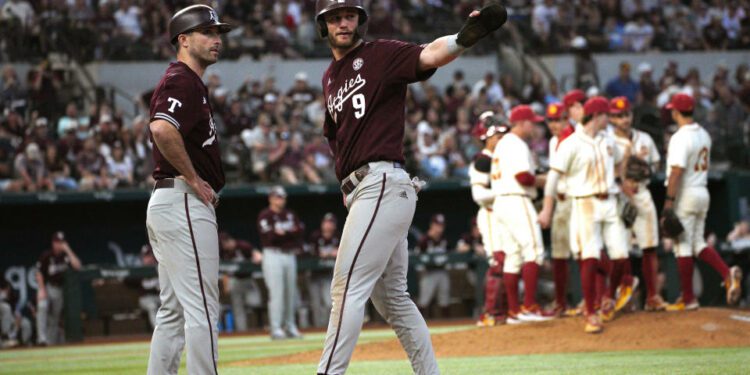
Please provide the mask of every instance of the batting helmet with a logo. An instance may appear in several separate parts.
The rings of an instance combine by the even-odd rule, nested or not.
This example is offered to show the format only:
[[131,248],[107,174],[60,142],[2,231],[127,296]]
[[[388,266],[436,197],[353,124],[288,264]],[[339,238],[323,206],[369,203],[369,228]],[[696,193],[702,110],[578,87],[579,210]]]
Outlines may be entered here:
[[174,15],[170,21],[169,26],[170,39],[172,44],[175,44],[179,35],[193,31],[199,28],[214,27],[218,27],[220,33],[225,33],[230,31],[233,26],[226,23],[220,22],[217,14],[214,9],[206,5],[198,5],[190,6],[181,10]]
[[327,37],[328,33],[326,22],[324,16],[327,13],[333,10],[343,8],[355,8],[359,13],[359,18],[357,32],[362,39],[365,36],[367,29],[366,23],[368,19],[368,13],[363,4],[362,0],[317,0],[316,5],[316,15],[315,19],[317,24],[320,37],[323,38]]

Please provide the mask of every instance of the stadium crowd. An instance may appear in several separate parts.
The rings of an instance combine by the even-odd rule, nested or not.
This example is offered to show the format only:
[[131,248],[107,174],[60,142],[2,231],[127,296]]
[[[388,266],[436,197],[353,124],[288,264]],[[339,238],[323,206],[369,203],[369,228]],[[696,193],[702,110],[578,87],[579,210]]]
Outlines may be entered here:
[[[594,51],[703,50],[741,49],[750,47],[750,3],[746,0],[666,0],[638,0],[576,1],[574,6],[555,0],[507,0],[506,5],[510,12],[509,34],[519,38],[534,51],[546,53],[570,52],[585,45]],[[167,34],[167,24],[174,11],[195,2],[184,0],[153,1],[137,0],[1,0],[0,5],[0,27],[2,38],[0,60],[15,60],[46,56],[48,52],[67,51],[84,60],[141,60],[170,58],[172,53]],[[326,49],[315,48],[319,43],[313,21],[314,1],[286,0],[277,1],[265,0],[244,1],[236,0],[204,1],[219,11],[222,19],[240,26],[227,36],[227,50],[225,56],[232,59],[246,54],[256,59],[269,55],[291,58],[317,56]],[[420,43],[433,38],[442,30],[458,25],[472,10],[481,5],[481,0],[381,0],[365,2],[371,12],[368,34],[373,37],[396,38]],[[481,53],[485,48],[475,48],[475,53]]]
[[[63,78],[42,63],[22,80],[11,65],[4,66],[0,80],[0,191],[93,190],[126,187],[150,187],[151,155],[147,117],[125,118],[108,103],[82,108],[77,97],[71,94]],[[283,92],[277,87],[274,78],[247,81],[236,91],[231,92],[224,87],[219,72],[214,72],[206,80],[217,126],[222,137],[223,157],[229,183],[274,182],[290,184],[335,182],[330,153],[322,134],[324,104],[319,88],[314,86],[307,72],[298,72],[293,87]],[[468,165],[480,145],[470,132],[479,114],[487,110],[505,112],[518,103],[530,104],[542,112],[545,105],[562,99],[555,80],[544,81],[537,73],[522,87],[510,74],[487,73],[479,82],[466,82],[461,71],[455,70],[452,83],[442,90],[427,82],[410,86],[407,107],[405,149],[408,171],[428,179],[466,178]],[[712,168],[750,168],[748,152],[750,132],[750,71],[745,63],[732,71],[719,63],[712,77],[701,77],[696,68],[682,69],[675,60],[662,72],[655,72],[645,61],[634,69],[627,63],[621,63],[619,76],[599,86],[588,87],[589,95],[603,93],[611,97],[625,95],[634,102],[634,126],[649,133],[663,154],[667,137],[674,129],[663,107],[674,93],[686,91],[697,98],[696,120],[708,129],[714,141]],[[531,145],[541,164],[545,166],[549,133],[541,124]],[[140,113],[147,113],[150,91],[142,95]]]

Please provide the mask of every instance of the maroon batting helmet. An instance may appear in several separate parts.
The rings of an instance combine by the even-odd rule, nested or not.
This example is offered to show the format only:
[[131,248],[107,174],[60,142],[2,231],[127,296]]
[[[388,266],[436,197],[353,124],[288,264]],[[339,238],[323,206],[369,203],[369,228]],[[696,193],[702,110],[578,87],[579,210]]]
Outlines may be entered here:
[[171,43],[175,45],[178,35],[191,32],[199,28],[212,27],[218,27],[220,33],[224,33],[228,32],[233,28],[229,24],[220,22],[217,14],[214,9],[206,5],[198,4],[187,7],[174,14],[169,24],[169,31]]
[[366,33],[367,27],[368,14],[363,4],[363,0],[316,0],[316,15],[315,19],[317,24],[320,37],[323,38],[327,37],[328,33],[327,27],[324,16],[327,12],[341,8],[355,8],[359,13],[359,25],[357,29],[357,32],[362,39]]

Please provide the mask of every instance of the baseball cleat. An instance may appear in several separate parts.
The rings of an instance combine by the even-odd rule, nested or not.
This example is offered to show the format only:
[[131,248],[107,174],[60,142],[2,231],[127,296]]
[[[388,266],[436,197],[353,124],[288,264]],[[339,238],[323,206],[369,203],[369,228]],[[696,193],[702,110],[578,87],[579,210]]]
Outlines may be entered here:
[[729,305],[734,305],[738,302],[741,295],[741,289],[742,273],[741,269],[737,266],[730,267],[730,272],[727,278],[724,283],[726,290],[727,294],[726,298]]
[[548,316],[536,305],[530,308],[526,308],[525,306],[521,306],[521,311],[518,315],[519,319],[530,322],[536,322],[547,321],[553,319],[553,316]]
[[648,299],[647,299],[644,305],[644,311],[652,312],[665,311],[668,305],[662,298],[660,295],[656,295]]
[[584,331],[587,333],[594,334],[601,333],[603,330],[603,326],[601,320],[597,314],[591,314],[586,317],[586,322]]
[[570,317],[578,316],[583,315],[584,305],[585,307],[585,301],[581,300],[578,305],[574,308],[568,308],[565,312],[565,316]]
[[639,279],[634,276],[630,285],[622,285],[618,287],[617,294],[617,300],[615,304],[614,311],[619,311],[623,309],[632,299],[632,297],[636,290],[639,284]]
[[666,305],[666,311],[670,312],[689,311],[693,311],[698,310],[699,306],[697,299],[695,299],[689,303],[686,304],[681,297],[676,300],[674,304]]
[[555,303],[552,308],[552,309],[548,310],[548,315],[554,317],[558,318],[567,317],[566,313],[569,309],[565,306],[557,305],[559,304]]
[[511,313],[509,312],[505,321],[507,325],[519,325],[524,323],[524,321],[519,318],[519,314]]
[[274,340],[282,340],[287,338],[286,333],[280,330],[276,330],[271,333],[271,339]]
[[302,335],[296,327],[289,329],[285,332],[286,336],[286,338],[293,339],[302,339]]
[[476,323],[477,328],[478,327],[490,327],[495,325],[495,319],[491,314],[485,313],[484,313]]
[[615,301],[610,298],[604,297],[602,300],[602,307],[599,314],[603,322],[609,322],[615,319]]

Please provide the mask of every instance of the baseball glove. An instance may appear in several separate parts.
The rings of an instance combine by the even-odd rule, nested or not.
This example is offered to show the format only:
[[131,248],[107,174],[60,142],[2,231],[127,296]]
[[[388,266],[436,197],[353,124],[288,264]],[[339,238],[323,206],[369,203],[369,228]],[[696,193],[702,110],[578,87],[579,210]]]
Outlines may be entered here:
[[669,238],[676,239],[684,232],[684,227],[675,213],[673,209],[664,210],[662,220],[662,231],[665,237]]
[[651,168],[649,164],[644,160],[635,156],[630,156],[628,159],[625,174],[625,178],[639,182],[645,181],[650,179],[652,174]]
[[630,229],[633,225],[635,221],[638,214],[638,210],[636,206],[631,203],[630,201],[626,201],[622,208],[621,214],[621,218],[626,228]]
[[466,48],[470,48],[481,39],[498,29],[507,21],[507,11],[505,7],[497,2],[491,2],[490,4],[482,8],[479,15],[475,17],[469,17],[457,35],[456,43]]

